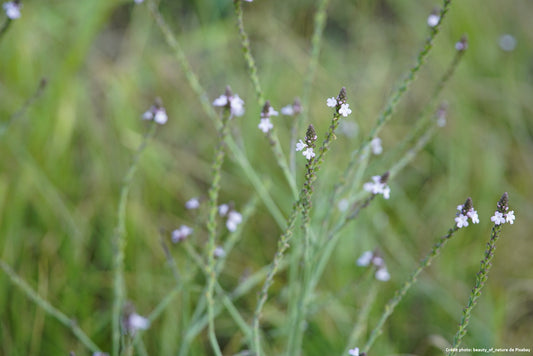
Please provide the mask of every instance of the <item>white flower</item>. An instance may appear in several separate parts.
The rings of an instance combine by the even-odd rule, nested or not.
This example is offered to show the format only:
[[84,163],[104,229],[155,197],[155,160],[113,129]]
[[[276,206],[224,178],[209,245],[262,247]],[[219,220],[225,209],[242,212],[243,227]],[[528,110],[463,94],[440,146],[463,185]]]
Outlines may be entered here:
[[463,51],[467,49],[468,45],[467,41],[461,40],[455,43],[455,49],[458,51]]
[[10,1],[3,4],[3,8],[5,11],[6,15],[9,19],[13,20],[17,19],[21,17],[21,13],[20,10],[22,6],[18,3],[11,1]]
[[456,222],[458,228],[460,228],[465,227],[469,225],[468,221],[468,217],[465,215],[461,214],[455,218],[455,222]]
[[339,113],[344,117],[346,117],[352,113],[352,111],[349,107],[349,104],[342,104],[340,110],[339,108]]
[[292,104],[286,106],[280,109],[281,113],[282,114],[287,116],[291,116],[295,114],[294,109]]
[[300,139],[298,143],[296,145],[296,151],[301,151],[308,146],[307,145],[306,143],[305,143]]
[[354,349],[350,349],[349,351],[349,355],[352,356],[358,356],[360,355],[359,350],[359,348],[355,347]]
[[277,111],[271,106],[269,106],[269,108],[268,113],[264,114],[262,112],[262,116],[265,115],[263,116],[269,117],[273,116],[277,116],[279,115],[278,111]]
[[157,109],[153,118],[155,122],[161,125],[166,123],[168,119],[166,112],[164,108],[159,108],[161,109]]
[[313,148],[309,147],[304,151],[302,153],[308,160],[314,157],[315,157],[315,152],[314,154]]
[[390,197],[390,187],[385,183],[381,183],[381,176],[373,176],[372,178],[373,182],[368,182],[363,185],[363,189],[373,194],[382,194],[385,199],[389,199]]
[[377,155],[381,154],[383,150],[381,144],[381,139],[377,137],[373,139],[372,139],[370,143],[370,146],[373,154]]
[[[494,216],[491,217],[491,221],[493,221],[495,225],[499,225],[505,223],[506,221],[506,220],[501,212],[496,211]],[[514,221],[514,211],[512,215]]]
[[198,198],[194,197],[187,201],[185,204],[186,209],[191,210],[196,209],[198,208],[200,204]]
[[229,205],[227,204],[223,204],[218,207],[218,212],[220,216],[224,216],[228,213],[229,209]]
[[159,99],[156,99],[156,104],[151,106],[150,109],[143,113],[142,118],[144,120],[153,120],[157,123],[161,125],[165,124],[168,121],[168,117],[165,108],[161,106]]
[[336,107],[337,103],[337,99],[334,97],[332,97],[327,99],[327,106],[330,107]]
[[515,219],[514,211],[511,211],[506,214],[506,222],[511,223],[509,224],[513,224]]
[[127,319],[126,323],[126,327],[128,330],[130,334],[134,334],[137,330],[144,330],[148,329],[150,325],[150,321],[148,319],[141,316],[136,313],[131,313]]
[[357,265],[360,266],[368,266],[372,260],[373,258],[373,252],[369,251],[365,251],[359,258],[357,261]]
[[270,121],[268,117],[266,118],[262,118],[258,127],[262,132],[267,133],[273,128],[273,124]]
[[107,353],[102,352],[98,351],[99,352],[95,352],[91,355],[94,356],[109,356],[109,354]]
[[134,0],[135,3],[139,4],[144,2],[144,0]]
[[458,211],[462,211],[463,207],[463,205],[458,205],[457,208]]
[[433,27],[437,26],[440,20],[440,16],[437,14],[430,14],[427,19],[427,23],[429,27]]
[[217,258],[225,257],[226,255],[226,253],[222,247],[218,246],[217,246],[214,251],[214,256]]
[[384,282],[389,280],[390,279],[390,275],[386,267],[382,267],[377,270],[375,274],[375,278],[380,281],[382,281]]
[[193,229],[185,225],[181,225],[179,229],[174,230],[172,233],[172,242],[177,243],[183,240],[193,232]]
[[227,106],[229,102],[230,109],[231,116],[241,116],[245,113],[244,106],[244,101],[240,98],[238,94],[233,94],[228,97],[227,95],[222,95],[215,99],[212,104],[213,106],[222,107]]
[[477,211],[472,208],[465,214],[471,219],[474,224],[478,224],[480,220],[479,221],[479,217]]
[[242,215],[236,211],[233,210],[229,212],[228,217],[226,224],[226,226],[230,232],[234,232],[242,221]]
[[512,51],[515,49],[517,42],[514,36],[513,36],[509,34],[505,34],[500,37],[499,41],[499,45],[502,50],[508,52]]

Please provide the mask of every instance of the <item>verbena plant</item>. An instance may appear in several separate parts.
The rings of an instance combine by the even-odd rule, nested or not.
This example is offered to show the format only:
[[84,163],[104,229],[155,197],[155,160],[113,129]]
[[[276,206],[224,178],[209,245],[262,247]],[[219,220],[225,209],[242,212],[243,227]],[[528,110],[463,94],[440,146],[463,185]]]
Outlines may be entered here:
[[[269,355],[314,353],[305,349],[308,323],[329,300],[318,298],[320,283],[348,224],[362,216],[361,212],[379,199],[394,199],[394,192],[389,186],[446,121],[447,105],[439,102],[441,92],[452,78],[468,47],[466,36],[457,42],[449,65],[435,85],[429,101],[404,140],[390,150],[395,154],[386,170],[375,172],[372,164],[382,152],[380,132],[393,118],[397,106],[405,96],[426,60],[452,5],[452,0],[443,1],[441,9],[428,16],[428,34],[414,64],[396,86],[372,128],[362,140],[352,142],[350,158],[340,167],[326,166],[341,126],[351,113],[356,101],[344,87],[322,100],[330,110],[329,127],[319,129],[310,106],[311,89],[318,65],[329,0],[320,0],[316,8],[308,69],[299,99],[281,109],[281,114],[292,118],[289,139],[285,140],[278,136],[279,127],[274,117],[280,115],[263,90],[244,23],[243,7],[255,5],[235,0],[236,35],[240,38],[244,62],[255,93],[256,103],[246,103],[229,85],[219,97],[209,98],[176,37],[153,0],[147,0],[145,5],[172,51],[191,89],[218,132],[214,140],[210,179],[206,199],[191,198],[185,206],[204,220],[193,227],[186,225],[161,231],[161,245],[175,284],[149,314],[137,313],[134,306],[139,300],[128,300],[128,284],[125,277],[128,237],[126,223],[128,196],[143,153],[161,125],[169,119],[163,103],[158,99],[142,116],[148,123],[148,128],[124,178],[120,192],[115,231],[112,238],[113,262],[110,349],[102,347],[81,329],[76,321],[41,296],[6,263],[0,259],[0,266],[13,284],[40,308],[64,325],[94,355],[148,355],[143,339],[144,334],[158,331],[151,326],[184,291],[195,290],[197,298],[186,307],[192,307],[179,339],[179,356],[199,352],[192,346],[199,339],[208,343],[202,351],[209,354]],[[355,297],[355,305],[362,305],[344,344],[336,347],[336,353],[344,355],[372,355],[372,349],[390,316],[420,275],[440,253],[442,249],[461,228],[481,222],[470,198],[457,207],[455,219],[450,211],[450,228],[435,237],[434,244],[387,304],[378,306],[378,287],[392,277],[378,245],[374,251],[359,251],[358,265],[366,271],[360,292]],[[228,255],[243,239],[243,228],[252,222],[254,212],[261,203],[281,230],[270,264],[251,272],[232,290],[227,289],[222,282]],[[277,165],[268,168],[273,174],[281,172],[293,203],[288,207],[279,206],[271,193],[272,184],[260,172],[257,162],[252,162],[233,128],[239,125],[238,116],[252,120],[252,107],[261,112],[257,119],[257,129],[261,131]],[[443,351],[450,355],[456,354],[467,331],[472,312],[486,282],[503,223],[514,223],[514,211],[509,210],[507,192],[498,201],[488,244],[456,334]],[[224,185],[222,168],[228,156],[238,167],[256,191],[244,207],[219,199]],[[4,123],[0,132],[2,137],[39,96],[45,88],[44,81],[24,106]],[[19,2],[10,2],[4,8],[8,16],[1,29],[0,36],[9,36],[8,28],[19,16]],[[179,266],[184,264],[202,274],[202,280],[193,279],[182,273]],[[272,287],[283,271],[287,286],[277,292],[285,296],[275,296]],[[382,316],[373,323],[369,321],[370,308],[383,308]],[[254,306],[236,303],[244,295],[256,295]],[[176,260],[174,252],[183,249],[190,263]],[[326,182],[321,182],[324,165],[331,171]],[[282,316],[269,304],[275,304],[284,311]],[[228,337],[225,327],[238,330]],[[222,325],[217,323],[226,312]],[[282,317],[282,324],[272,321]]]

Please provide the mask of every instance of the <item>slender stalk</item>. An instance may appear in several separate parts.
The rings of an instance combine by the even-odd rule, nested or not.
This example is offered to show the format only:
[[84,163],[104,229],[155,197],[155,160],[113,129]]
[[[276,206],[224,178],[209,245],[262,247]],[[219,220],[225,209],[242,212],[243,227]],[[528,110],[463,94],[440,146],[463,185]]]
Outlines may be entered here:
[[2,25],[2,26],[0,29],[0,40],[2,39],[13,21],[9,18],[6,18],[6,19]]
[[126,244],[126,208],[129,192],[133,178],[138,167],[138,163],[141,156],[149,141],[154,135],[156,131],[156,123],[152,122],[134,156],[131,164],[123,180],[117,214],[117,223],[113,240],[115,249],[113,266],[114,272],[113,306],[112,319],[112,331],[113,351],[112,355],[116,356],[119,355],[120,345],[120,323],[121,313],[125,299],[126,289],[124,281],[124,264]]
[[219,140],[215,152],[215,158],[212,167],[212,183],[208,193],[209,198],[208,207],[208,213],[207,228],[208,232],[207,255],[207,265],[206,269],[207,279],[207,285],[206,296],[208,311],[208,332],[211,345],[215,354],[221,356],[222,354],[216,338],[214,319],[214,288],[216,280],[215,263],[216,233],[216,220],[218,196],[220,190],[221,170],[225,155],[224,146],[224,140],[228,133],[228,122],[231,117],[230,110],[228,107],[222,121],[222,126],[219,133]]
[[6,274],[12,283],[20,289],[26,297],[33,301],[36,305],[45,311],[47,315],[51,316],[73,332],[75,337],[86,347],[93,352],[97,352],[101,351],[100,349],[90,338],[77,324],[75,321],[53,306],[49,302],[44,299],[30,286],[19,276],[17,275],[9,265],[0,259],[0,267]]
[[[327,13],[326,13],[330,0],[318,0],[320,1],[314,16],[314,29],[311,41],[311,54],[303,88],[302,103],[302,114],[297,116],[291,136],[291,143],[290,147],[295,147],[297,139],[297,135],[300,131],[301,126],[303,121],[308,119],[310,95],[318,64],[318,60],[321,48],[323,34],[327,17]],[[296,173],[295,152],[291,150],[290,164],[292,175],[295,177]]]
[[[235,14],[236,12],[238,30],[241,40],[241,44],[243,51],[243,55],[248,69],[248,73],[254,88],[259,106],[263,107],[266,103],[257,73],[257,69],[254,58],[251,51],[249,38],[244,28],[242,4],[242,0],[234,0]],[[280,142],[274,129],[266,134],[277,162],[283,173],[291,189],[294,198],[298,197],[298,191],[295,179],[289,168],[286,157],[282,150]]]
[[383,326],[396,307],[410,288],[413,286],[416,281],[418,276],[424,269],[430,265],[435,258],[439,255],[442,248],[449,240],[459,228],[455,224],[444,236],[440,237],[438,241],[433,245],[432,249],[420,263],[418,267],[414,271],[400,289],[396,291],[394,296],[386,305],[383,313],[374,329],[373,329],[367,342],[361,351],[367,353],[377,338],[382,332]]

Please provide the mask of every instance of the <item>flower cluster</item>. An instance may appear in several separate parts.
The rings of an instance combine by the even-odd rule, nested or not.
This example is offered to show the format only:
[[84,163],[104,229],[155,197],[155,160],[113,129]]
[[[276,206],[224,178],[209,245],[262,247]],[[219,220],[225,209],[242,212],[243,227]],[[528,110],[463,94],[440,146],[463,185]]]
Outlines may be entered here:
[[278,112],[271,106],[269,101],[266,101],[262,111],[261,114],[261,118],[258,127],[262,132],[267,133],[273,128],[273,124],[271,123],[270,118],[272,116],[278,116]]
[[152,120],[156,122],[158,124],[162,125],[166,123],[168,119],[165,108],[162,105],[162,101],[158,98],[156,98],[154,105],[151,106],[150,109],[145,112],[142,116],[143,120]]
[[185,225],[181,225],[179,229],[175,229],[172,233],[172,234],[171,238],[173,243],[177,243],[183,240],[188,236],[192,234],[193,230],[193,229]]
[[305,143],[304,141],[300,139],[298,143],[296,145],[296,151],[303,151],[302,154],[308,160],[312,159],[315,155],[314,148],[314,142],[316,141],[317,137],[316,133],[314,129],[313,125],[309,125],[309,127],[306,134]]
[[233,94],[229,86],[227,86],[225,94],[222,95],[213,101],[213,106],[220,107],[227,107],[230,111],[231,117],[236,116],[242,116],[244,113],[244,101],[240,98],[238,94]]
[[365,251],[360,257],[357,261],[357,265],[364,267],[368,266],[371,264],[378,269],[375,274],[375,279],[382,281],[387,281],[390,279],[390,275],[387,269],[384,261],[377,251],[371,252],[373,251]]
[[514,211],[508,211],[508,197],[507,193],[504,193],[501,198],[497,205],[497,209],[495,212],[494,216],[491,217],[491,221],[493,221],[495,225],[500,225],[506,223],[513,224],[515,219]]
[[238,212],[232,209],[231,208],[229,204],[223,204],[218,207],[218,212],[221,217],[227,217],[226,226],[229,231],[232,232],[236,231],[236,230],[238,226],[242,221],[242,215]]
[[375,195],[378,194],[382,194],[385,199],[389,199],[390,195],[390,187],[386,184],[389,176],[389,172],[387,172],[381,176],[372,176],[372,182],[368,182],[363,185],[363,189]]
[[11,1],[4,3],[3,6],[2,6],[5,12],[7,17],[11,20],[13,20],[17,19],[21,17],[21,13],[20,10],[22,6],[19,1]]
[[352,111],[349,107],[349,103],[348,105],[344,99],[332,97],[327,99],[326,104],[329,107],[336,108],[334,107],[338,108],[338,112],[344,117],[346,117],[352,113]]
[[479,219],[477,211],[473,207],[471,198],[468,198],[464,205],[458,205],[457,208],[458,212],[456,215],[455,221],[458,228],[469,226],[468,219],[469,218],[471,219],[472,223],[477,224],[479,223]]

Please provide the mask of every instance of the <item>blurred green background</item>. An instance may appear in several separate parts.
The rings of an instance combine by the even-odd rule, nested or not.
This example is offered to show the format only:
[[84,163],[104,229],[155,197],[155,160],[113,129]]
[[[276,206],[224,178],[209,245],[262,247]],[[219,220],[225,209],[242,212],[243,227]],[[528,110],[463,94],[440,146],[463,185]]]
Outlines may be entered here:
[[[171,230],[182,224],[195,225],[194,243],[200,249],[205,241],[204,212],[185,211],[184,203],[193,196],[207,197],[216,130],[204,112],[145,5],[134,5],[132,1],[93,0],[79,1],[53,0],[44,2],[25,0],[21,19],[15,20],[0,41],[0,120],[4,126],[33,94],[44,76],[49,82],[41,97],[7,128],[0,141],[0,257],[45,298],[75,320],[105,350],[111,350],[110,325],[112,298],[112,241],[121,182],[147,126],[140,118],[157,95],[163,99],[169,118],[143,156],[132,187],[127,213],[126,284],[139,313],[146,315],[175,284],[160,245],[159,229]],[[456,206],[471,196],[482,223],[460,230],[398,307],[370,355],[416,354],[433,356],[453,338],[490,235],[490,217],[501,194],[507,190],[517,223],[504,226],[486,288],[475,311],[464,345],[470,347],[533,347],[533,251],[531,241],[533,162],[533,1],[466,0],[454,1],[427,63],[382,135],[385,156],[409,131],[454,54],[454,43],[466,33],[470,47],[442,97],[449,104],[448,124],[391,184],[391,200],[378,199],[347,227],[316,294],[328,302],[309,319],[302,355],[341,354],[368,287],[362,281],[363,272],[354,262],[364,250],[380,247],[391,273],[391,281],[379,285],[378,299],[371,311],[368,328],[372,328],[386,303],[434,242],[452,225]],[[314,209],[319,213],[331,207],[321,203],[356,147],[371,128],[393,89],[411,66],[428,33],[426,18],[440,1],[331,1],[315,82],[311,89],[310,121],[321,135],[327,130],[331,114],[324,101],[346,86],[353,113],[347,120],[357,123],[357,136],[339,135],[319,176]],[[159,9],[176,34],[211,101],[222,93],[227,84],[246,101],[246,114],[232,122],[232,132],[260,176],[271,182],[270,194],[286,215],[292,206],[289,189],[258,126],[260,111],[242,57],[231,0],[162,1]],[[316,2],[299,0],[278,2],[258,0],[243,4],[245,25],[249,34],[265,95],[277,110],[301,94],[308,64]],[[71,350],[80,355],[90,354],[67,329],[43,313],[0,273],[0,355],[66,355]],[[261,203],[242,231],[244,238],[230,255],[221,282],[228,291],[236,287],[245,270],[254,272],[271,261],[280,229]],[[143,338],[149,353],[159,355],[176,354],[185,325],[183,314],[189,312],[204,281],[179,245],[171,247],[181,269],[198,285],[173,303]],[[233,201],[238,211],[257,193],[231,154],[223,167],[221,202]],[[284,325],[284,273],[276,279],[266,311],[265,326],[273,330]],[[216,321],[226,355],[240,351],[238,330],[224,313]],[[274,118],[285,153],[289,151],[290,118]],[[245,318],[250,319],[256,302],[256,289],[236,303]],[[196,339],[190,354],[211,354],[204,333]],[[513,51],[503,51],[498,41],[507,33],[517,40]],[[387,167],[376,157],[366,177],[383,172]],[[271,333],[269,343],[284,339],[282,335]]]

